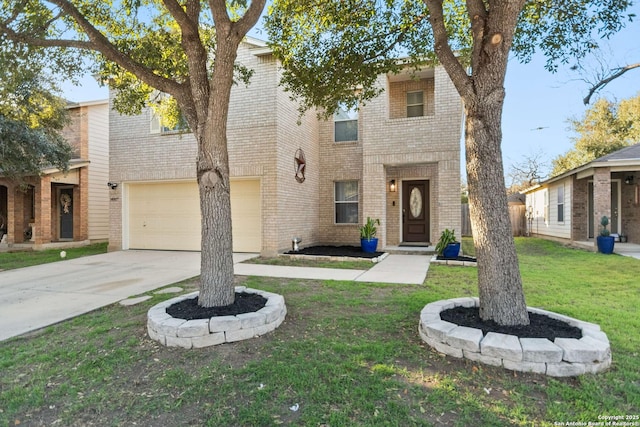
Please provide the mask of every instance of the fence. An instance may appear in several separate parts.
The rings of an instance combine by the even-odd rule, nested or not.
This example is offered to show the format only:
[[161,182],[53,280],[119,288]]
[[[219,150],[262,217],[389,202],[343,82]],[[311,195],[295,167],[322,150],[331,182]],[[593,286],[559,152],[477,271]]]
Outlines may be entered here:
[[[525,205],[509,205],[509,213],[513,236],[522,236],[526,235],[526,221],[525,217],[526,209]],[[462,227],[461,236],[472,236],[472,232],[470,219],[469,208],[469,204],[461,204],[461,223]]]

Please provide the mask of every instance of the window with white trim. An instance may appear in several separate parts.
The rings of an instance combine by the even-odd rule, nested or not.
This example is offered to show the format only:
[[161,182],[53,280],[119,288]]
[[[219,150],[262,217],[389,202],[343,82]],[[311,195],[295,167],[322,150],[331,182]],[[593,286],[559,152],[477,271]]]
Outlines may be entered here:
[[335,215],[335,224],[358,224],[358,207],[359,203],[358,188],[358,181],[339,181],[334,183],[335,185],[334,195]]
[[334,141],[339,142],[358,141],[358,114],[357,107],[349,108],[341,104],[334,115]]
[[557,188],[557,220],[559,223],[564,222],[564,184],[563,184]]
[[420,117],[424,116],[424,91],[413,91],[406,93],[407,117]]

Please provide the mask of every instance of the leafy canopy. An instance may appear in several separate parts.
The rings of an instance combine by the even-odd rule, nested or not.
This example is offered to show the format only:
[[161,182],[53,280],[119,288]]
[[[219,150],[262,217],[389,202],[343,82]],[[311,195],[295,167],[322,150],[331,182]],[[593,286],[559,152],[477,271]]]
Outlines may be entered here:
[[[433,62],[436,50],[427,2],[416,0],[274,0],[265,21],[272,49],[284,66],[282,83],[295,99],[303,99],[302,112],[315,106],[324,109],[325,115],[333,114],[341,101],[352,107],[377,95],[381,89],[375,87],[375,81],[380,74],[398,71],[405,64],[416,67]],[[547,68],[552,71],[571,58],[581,57],[596,46],[598,38],[605,38],[622,28],[626,20],[631,20],[634,15],[623,13],[631,4],[630,0],[615,1],[605,0],[569,0],[561,2],[549,0],[525,2],[516,30],[512,50],[519,61],[528,62],[537,51],[542,52],[548,59]],[[475,50],[470,17],[475,15],[466,8],[475,2],[449,0],[442,2],[444,23],[447,34],[447,42],[464,68],[480,66],[483,62],[482,53]],[[490,14],[491,2],[482,2]]]
[[577,135],[573,139],[574,147],[566,153],[555,158],[552,162],[552,176],[556,176],[603,156],[630,145],[640,143],[640,92],[637,96],[615,103],[602,98],[597,101],[585,113],[581,119],[570,120],[571,127]]
[[[65,171],[72,154],[72,149],[59,133],[68,122],[65,100],[58,96],[59,92],[57,80],[50,74],[49,66],[55,63],[60,57],[58,52],[47,53],[40,49],[17,45],[3,38],[0,47],[0,174],[22,184],[25,176],[39,175],[43,167],[54,166]],[[74,74],[75,66],[71,60],[62,71],[72,78]]]

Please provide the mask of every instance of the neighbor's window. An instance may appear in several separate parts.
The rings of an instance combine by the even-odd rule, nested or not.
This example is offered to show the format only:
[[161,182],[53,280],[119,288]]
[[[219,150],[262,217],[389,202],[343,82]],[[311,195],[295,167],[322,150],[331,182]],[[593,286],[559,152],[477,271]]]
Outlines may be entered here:
[[423,91],[414,91],[412,92],[407,92],[406,96],[407,112],[407,117],[420,117],[424,115],[424,104]]
[[557,221],[560,222],[564,222],[564,185],[561,186],[557,188]]
[[335,182],[335,224],[358,224],[358,181],[343,181],[341,182]]
[[348,108],[341,104],[334,115],[334,142],[358,141],[358,113],[357,108]]

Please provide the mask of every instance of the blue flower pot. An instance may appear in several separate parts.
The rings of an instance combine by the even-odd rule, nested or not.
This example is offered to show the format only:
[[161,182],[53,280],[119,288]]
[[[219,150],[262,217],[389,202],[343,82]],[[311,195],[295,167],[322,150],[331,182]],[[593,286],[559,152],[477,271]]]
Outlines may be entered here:
[[443,258],[457,258],[459,254],[460,250],[460,242],[455,242],[457,243],[452,243],[448,244],[446,248],[443,251]]
[[598,251],[604,254],[612,254],[614,250],[615,237],[611,236],[597,236],[597,243]]
[[361,239],[361,247],[363,251],[364,252],[368,253],[372,253],[376,252],[377,247],[378,243],[378,238],[372,238],[370,239]]

